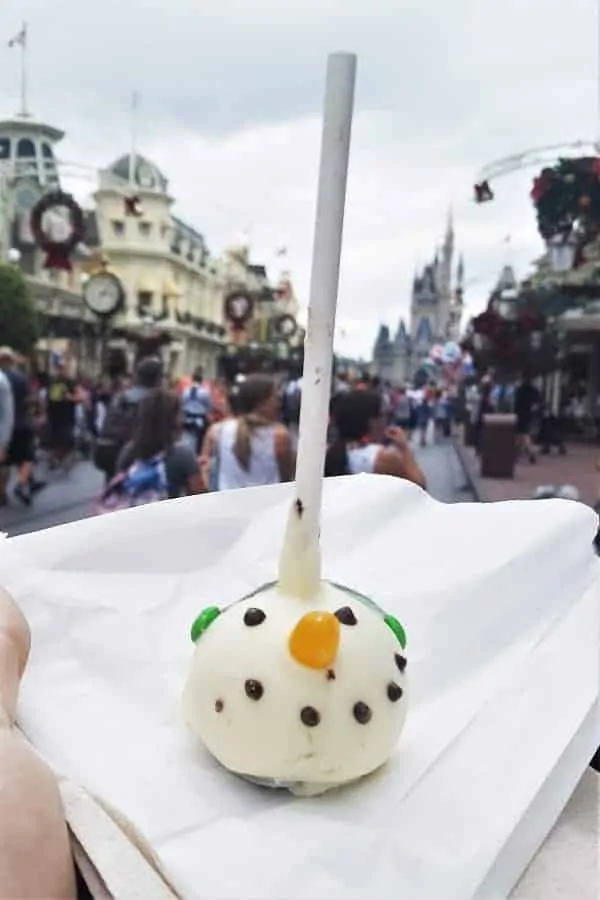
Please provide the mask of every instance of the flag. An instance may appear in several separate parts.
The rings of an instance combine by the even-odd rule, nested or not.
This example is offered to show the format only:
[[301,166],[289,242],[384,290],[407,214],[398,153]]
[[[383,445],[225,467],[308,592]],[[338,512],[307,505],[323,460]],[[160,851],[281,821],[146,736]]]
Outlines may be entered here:
[[12,39],[8,43],[8,47],[11,48],[18,46],[24,47],[26,43],[27,35],[27,28],[24,23],[19,33]]

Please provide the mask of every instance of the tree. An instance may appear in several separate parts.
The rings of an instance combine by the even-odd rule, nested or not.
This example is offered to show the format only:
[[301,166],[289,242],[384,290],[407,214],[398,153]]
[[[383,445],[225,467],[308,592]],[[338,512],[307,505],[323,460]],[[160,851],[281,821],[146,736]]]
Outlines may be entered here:
[[7,345],[24,356],[29,356],[32,352],[39,335],[39,317],[27,283],[21,271],[15,266],[0,264],[0,344]]

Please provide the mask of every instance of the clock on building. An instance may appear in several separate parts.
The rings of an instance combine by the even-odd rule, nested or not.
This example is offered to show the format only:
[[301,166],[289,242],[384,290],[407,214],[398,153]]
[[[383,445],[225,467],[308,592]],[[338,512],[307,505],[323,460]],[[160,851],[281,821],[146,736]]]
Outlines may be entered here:
[[91,276],[83,287],[83,298],[86,305],[91,312],[102,318],[107,318],[115,314],[121,307],[124,301],[124,290],[121,281],[113,274],[109,272],[100,272]]

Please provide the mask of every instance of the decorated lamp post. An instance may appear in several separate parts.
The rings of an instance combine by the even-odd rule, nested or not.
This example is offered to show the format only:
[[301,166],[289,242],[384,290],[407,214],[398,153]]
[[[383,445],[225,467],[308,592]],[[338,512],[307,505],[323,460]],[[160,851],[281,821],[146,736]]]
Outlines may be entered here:
[[517,373],[524,368],[530,368],[535,361],[535,355],[542,347],[546,322],[544,316],[537,310],[520,304],[518,294],[511,291],[507,297],[508,292],[494,292],[491,296],[486,310],[472,320],[470,329],[464,346],[472,355],[475,367],[481,372],[492,369],[504,378]]

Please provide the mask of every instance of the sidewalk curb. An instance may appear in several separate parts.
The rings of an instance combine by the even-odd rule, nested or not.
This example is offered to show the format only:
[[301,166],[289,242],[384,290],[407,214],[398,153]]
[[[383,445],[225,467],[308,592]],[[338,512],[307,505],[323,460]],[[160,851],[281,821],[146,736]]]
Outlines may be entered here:
[[469,488],[477,502],[486,502],[486,498],[483,493],[478,479],[468,458],[464,446],[458,437],[452,437],[452,443],[456,454],[461,466]]

